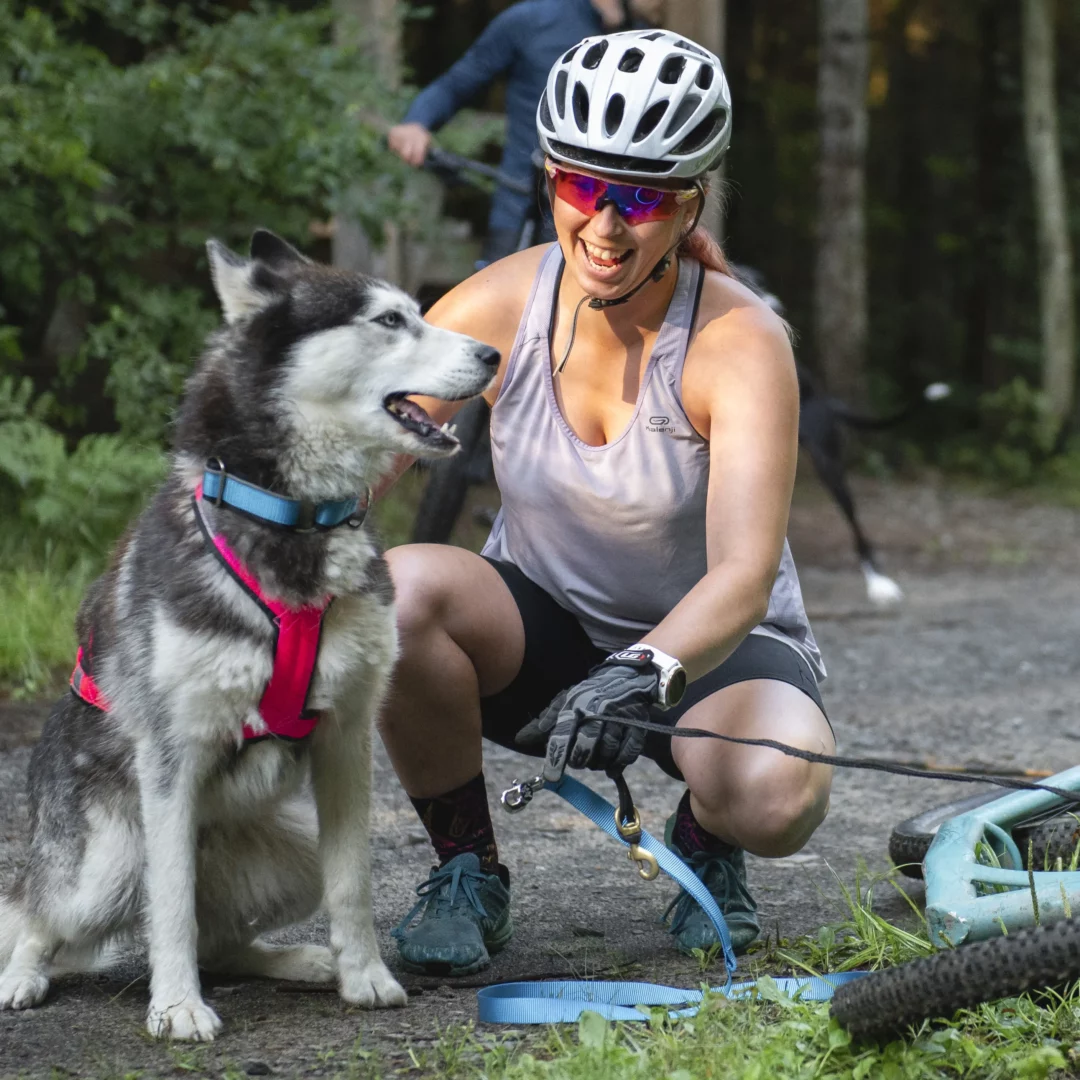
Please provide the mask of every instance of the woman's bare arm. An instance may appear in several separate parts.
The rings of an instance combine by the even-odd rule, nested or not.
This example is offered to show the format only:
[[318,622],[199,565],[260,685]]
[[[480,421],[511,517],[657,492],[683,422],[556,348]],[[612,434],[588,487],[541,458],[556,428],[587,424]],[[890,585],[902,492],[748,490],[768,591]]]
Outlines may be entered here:
[[784,544],[798,452],[798,389],[791,347],[782,321],[755,299],[738,299],[723,315],[702,326],[688,356],[683,386],[685,406],[692,422],[710,441],[710,479],[706,516],[708,573],[645,639],[682,661],[692,680],[720,664],[766,613]]

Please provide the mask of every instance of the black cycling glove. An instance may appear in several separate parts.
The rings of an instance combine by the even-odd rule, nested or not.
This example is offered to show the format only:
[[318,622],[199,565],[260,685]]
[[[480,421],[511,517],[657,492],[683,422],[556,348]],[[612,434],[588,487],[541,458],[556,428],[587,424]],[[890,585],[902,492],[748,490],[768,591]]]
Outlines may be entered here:
[[554,783],[560,781],[567,766],[600,770],[621,770],[637,759],[644,747],[647,733],[639,728],[628,727],[618,722],[620,718],[650,720],[650,707],[658,702],[660,675],[653,666],[631,666],[609,657],[578,684],[558,694],[540,716],[533,720],[517,734],[516,743],[526,749],[537,749],[546,740],[544,779]]

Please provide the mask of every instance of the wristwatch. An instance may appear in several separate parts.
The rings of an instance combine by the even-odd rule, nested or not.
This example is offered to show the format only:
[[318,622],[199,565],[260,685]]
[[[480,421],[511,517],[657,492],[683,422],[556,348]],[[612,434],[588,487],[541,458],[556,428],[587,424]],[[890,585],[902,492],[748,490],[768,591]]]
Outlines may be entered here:
[[638,643],[610,655],[606,660],[639,667],[651,666],[659,673],[658,699],[657,704],[659,708],[666,710],[678,704],[684,695],[687,684],[686,672],[681,663],[675,658],[648,644]]

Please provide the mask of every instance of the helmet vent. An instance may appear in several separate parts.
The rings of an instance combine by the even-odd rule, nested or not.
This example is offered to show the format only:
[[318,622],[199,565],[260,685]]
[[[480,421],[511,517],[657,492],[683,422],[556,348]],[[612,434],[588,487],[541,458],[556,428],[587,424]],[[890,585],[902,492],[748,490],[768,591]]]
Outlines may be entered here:
[[664,35],[665,31],[656,31],[652,33],[644,35],[642,39],[648,41],[653,41],[658,39]]
[[716,109],[693,129],[674,149],[671,153],[678,154],[691,154],[703,148],[716,136],[723,127],[726,120],[727,112],[723,109]]
[[604,119],[604,131],[609,136],[615,135],[622,121],[624,114],[625,100],[622,95],[616,94],[611,97],[606,109]]
[[678,82],[686,67],[687,59],[683,56],[669,56],[662,64],[658,74],[658,82],[665,84],[674,84]]
[[714,71],[710,66],[702,64],[699,68],[695,81],[696,85],[703,90],[707,90],[712,84],[714,77]]
[[560,119],[565,118],[566,110],[566,91],[568,79],[568,73],[564,70],[560,70],[556,76],[555,91],[555,107]]
[[650,135],[660,122],[666,112],[670,101],[664,100],[651,105],[642,116],[633,136],[632,142],[640,142]]
[[693,43],[680,39],[674,43],[675,47],[684,49],[702,56],[709,58],[710,54],[705,50]]
[[580,43],[579,43],[568,50],[563,56],[560,62],[563,64],[569,64],[580,47]]
[[619,62],[618,67],[619,71],[631,73],[638,71],[642,60],[644,59],[644,54],[641,49],[633,48],[625,52]]
[[598,67],[609,46],[609,42],[606,38],[589,47],[582,60],[582,66],[587,69],[592,70]]
[[701,103],[702,99],[700,96],[691,94],[684,98],[679,104],[674,115],[668,124],[664,134],[665,138],[669,138],[675,135],[684,124],[689,120]]
[[555,129],[550,110],[549,102],[547,93],[545,92],[541,99],[539,113],[539,118],[541,125],[549,131],[555,132]]
[[574,119],[579,130],[584,133],[588,130],[589,108],[589,100],[587,91],[581,82],[577,82],[572,92],[572,108]]

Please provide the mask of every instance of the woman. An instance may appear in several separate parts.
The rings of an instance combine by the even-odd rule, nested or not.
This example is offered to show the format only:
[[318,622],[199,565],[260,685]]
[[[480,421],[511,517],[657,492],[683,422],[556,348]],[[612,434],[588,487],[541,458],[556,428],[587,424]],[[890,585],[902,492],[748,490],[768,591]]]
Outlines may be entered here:
[[[835,747],[816,684],[825,673],[806,618],[785,535],[797,453],[798,391],[784,323],[731,275],[717,246],[696,226],[704,199],[703,178],[727,150],[731,128],[728,89],[717,57],[676,35],[652,30],[585,39],[554,65],[537,113],[559,244],[518,253],[482,271],[449,293],[429,314],[429,320],[498,347],[503,359],[491,389],[493,457],[503,505],[482,555],[435,545],[409,545],[388,552],[396,590],[402,653],[381,729],[390,757],[433,842],[441,864],[419,888],[420,901],[395,932],[406,968],[459,976],[481,969],[511,935],[508,874],[499,863],[482,774],[482,737],[542,756],[549,780],[571,767],[623,768],[642,753],[687,785],[665,839],[705,882],[727,917],[737,951],[760,932],[742,852],[777,858],[799,850],[826,815],[831,770],[764,749],[709,740],[661,738],[618,724],[618,717],[649,719],[829,752]],[[716,933],[695,901],[683,892],[670,911],[669,928],[685,951],[713,945]],[[437,423],[449,418],[460,404],[424,402]]]

